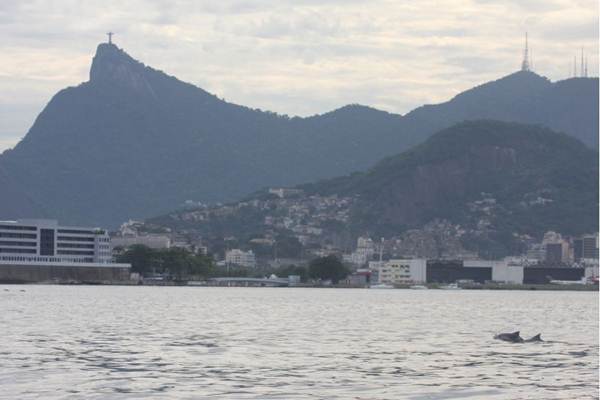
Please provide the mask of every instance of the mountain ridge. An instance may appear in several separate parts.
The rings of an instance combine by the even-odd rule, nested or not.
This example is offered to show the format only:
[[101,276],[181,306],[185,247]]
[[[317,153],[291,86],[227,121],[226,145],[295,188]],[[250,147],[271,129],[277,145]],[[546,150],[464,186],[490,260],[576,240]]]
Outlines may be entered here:
[[[260,111],[226,102],[203,90],[141,63],[114,45],[105,43],[99,45],[90,69],[90,81],[59,91],[42,111],[23,140],[0,155],[0,170],[8,177],[7,186],[13,195],[0,198],[0,218],[51,217],[70,223],[114,226],[128,218],[142,218],[171,210],[188,199],[206,202],[232,201],[265,186],[287,186],[342,175],[369,167],[382,158],[409,148],[458,119],[472,119],[480,116],[503,119],[548,119],[548,124],[570,127],[573,135],[585,137],[597,122],[597,108],[555,105],[565,103],[597,103],[597,78],[576,83],[581,87],[573,88],[571,84],[546,83],[541,92],[528,97],[560,98],[549,102],[556,110],[549,116],[542,103],[532,100],[531,113],[521,112],[524,106],[517,101],[519,114],[515,112],[512,97],[506,96],[497,104],[485,102],[485,107],[501,110],[493,112],[477,111],[469,115],[470,103],[457,103],[463,99],[460,95],[445,103],[419,108],[403,116],[360,105],[348,105],[324,114],[301,118]],[[537,75],[517,73],[498,83],[511,92],[514,79],[545,80]],[[560,96],[553,92],[554,86],[560,89]],[[579,120],[584,129],[573,123]]]

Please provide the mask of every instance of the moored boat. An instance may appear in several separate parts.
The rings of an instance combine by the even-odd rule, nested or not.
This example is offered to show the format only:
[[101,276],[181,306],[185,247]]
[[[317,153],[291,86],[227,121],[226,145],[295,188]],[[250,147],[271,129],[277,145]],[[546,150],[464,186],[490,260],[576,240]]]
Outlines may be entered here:
[[456,283],[451,283],[449,284],[438,287],[441,289],[444,290],[462,290],[462,288]]
[[410,286],[410,289],[420,290],[424,290],[428,289],[428,287],[424,285],[414,285]]
[[373,289],[394,289],[394,286],[389,284],[381,283],[379,284],[372,285],[368,288]]

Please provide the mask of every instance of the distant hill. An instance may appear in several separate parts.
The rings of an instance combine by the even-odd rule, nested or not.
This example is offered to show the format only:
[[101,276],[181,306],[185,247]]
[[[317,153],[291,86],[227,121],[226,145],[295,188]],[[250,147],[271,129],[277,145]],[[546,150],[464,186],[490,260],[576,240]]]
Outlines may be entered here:
[[99,44],[91,68],[89,81],[58,92],[37,118],[27,135],[15,148],[0,155],[0,183],[7,195],[0,196],[0,218],[51,217],[66,223],[113,226],[129,218],[142,218],[171,210],[189,199],[202,202],[232,201],[265,186],[288,186],[341,175],[368,168],[381,158],[403,151],[424,140],[437,130],[466,119],[489,118],[539,123],[581,139],[590,146],[597,147],[598,117],[598,79],[580,78],[553,83],[531,72],[519,72],[462,93],[447,103],[419,108],[403,117],[358,105],[347,106],[329,113],[306,118],[292,118],[228,103],[205,91],[140,63],[112,44]]
[[598,152],[587,147],[572,137],[538,126],[483,120],[460,123],[441,131],[414,148],[383,160],[365,172],[300,186],[305,194],[281,201],[261,191],[240,203],[201,211],[201,218],[195,210],[184,211],[153,219],[148,223],[181,231],[198,232],[204,237],[221,236],[254,237],[270,234],[278,216],[291,216],[294,209],[317,207],[315,201],[331,202],[333,198],[349,206],[336,208],[335,213],[350,215],[346,224],[331,227],[327,220],[309,216],[301,225],[324,230],[324,238],[345,233],[350,239],[365,234],[375,237],[397,237],[410,230],[427,230],[436,221],[445,221],[446,226],[458,226],[451,238],[460,237],[463,247],[489,259],[517,253],[529,237],[540,241],[546,231],[555,231],[567,235],[578,235],[597,231],[598,211]]
[[366,172],[304,186],[307,193],[318,193],[322,195],[358,196],[359,200],[354,206],[352,223],[361,229],[370,229],[386,234],[420,226],[435,219],[443,219],[474,228],[483,218],[492,230],[538,235],[550,230],[572,235],[597,231],[598,209],[598,153],[572,137],[551,131],[544,127],[494,121],[471,121],[461,123],[436,134],[420,145],[399,155],[384,159]]

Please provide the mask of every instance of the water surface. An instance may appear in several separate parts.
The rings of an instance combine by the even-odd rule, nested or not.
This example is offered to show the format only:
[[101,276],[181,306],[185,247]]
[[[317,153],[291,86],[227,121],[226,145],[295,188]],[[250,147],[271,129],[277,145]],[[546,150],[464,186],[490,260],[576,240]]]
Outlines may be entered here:
[[[0,398],[5,399],[321,399],[598,399],[598,292],[360,290],[356,289],[111,287],[103,286],[0,286]],[[495,332],[520,330],[525,338],[541,332],[545,343],[511,344],[491,339]]]

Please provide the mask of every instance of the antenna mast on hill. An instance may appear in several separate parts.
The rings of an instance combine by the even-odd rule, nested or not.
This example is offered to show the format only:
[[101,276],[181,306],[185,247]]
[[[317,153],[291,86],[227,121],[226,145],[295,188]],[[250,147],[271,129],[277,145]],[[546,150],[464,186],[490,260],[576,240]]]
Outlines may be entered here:
[[533,48],[529,47],[529,68],[530,70],[534,70],[533,53],[532,49]]
[[525,46],[521,68],[521,71],[528,71],[530,70],[529,59],[528,40],[528,33],[526,32],[525,42]]
[[108,39],[108,43],[111,44],[112,44],[112,37],[114,34],[113,32],[109,32],[107,33]]

